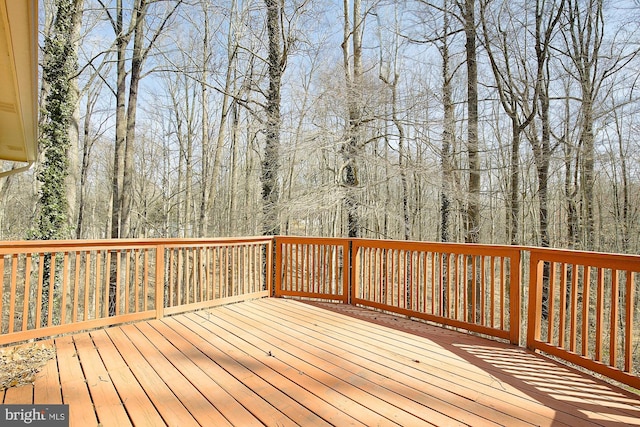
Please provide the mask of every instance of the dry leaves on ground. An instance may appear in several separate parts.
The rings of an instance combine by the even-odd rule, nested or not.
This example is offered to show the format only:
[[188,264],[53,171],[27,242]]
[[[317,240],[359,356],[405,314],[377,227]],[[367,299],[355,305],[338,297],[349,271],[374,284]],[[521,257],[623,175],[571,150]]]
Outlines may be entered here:
[[34,383],[35,375],[42,369],[47,362],[55,356],[55,350],[52,346],[48,346],[44,344],[33,344],[24,346],[4,349],[0,349],[0,390],[11,387]]

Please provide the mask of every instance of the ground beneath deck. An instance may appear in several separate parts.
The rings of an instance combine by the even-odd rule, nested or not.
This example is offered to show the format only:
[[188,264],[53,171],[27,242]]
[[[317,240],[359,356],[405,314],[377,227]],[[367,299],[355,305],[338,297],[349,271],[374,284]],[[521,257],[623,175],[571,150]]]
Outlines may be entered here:
[[58,357],[50,361],[32,385],[11,388],[0,393],[2,403],[69,403],[72,426],[183,426],[322,425],[481,426],[485,425],[604,426],[640,425],[640,397],[523,349],[355,307],[305,303],[291,300],[266,298],[147,322],[142,322],[54,339]]

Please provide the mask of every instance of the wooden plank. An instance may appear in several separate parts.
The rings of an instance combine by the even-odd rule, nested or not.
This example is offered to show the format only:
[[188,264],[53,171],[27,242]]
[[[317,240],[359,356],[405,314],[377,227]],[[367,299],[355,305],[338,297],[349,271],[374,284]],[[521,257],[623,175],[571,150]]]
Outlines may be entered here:
[[580,355],[587,357],[589,357],[588,347],[589,349],[589,340],[590,310],[590,298],[591,276],[591,266],[587,265],[584,265],[582,304],[582,325],[581,329],[582,333],[581,337],[582,345]]
[[165,422],[170,425],[191,426],[189,425],[197,426],[198,425],[188,411],[150,364],[142,355],[137,347],[146,344],[141,342],[133,344],[119,327],[107,329],[107,334],[118,350],[128,367],[144,390]]
[[[9,307],[8,332],[16,332],[14,323],[16,316],[17,277],[18,265],[19,261],[18,254],[13,254],[11,261],[10,287],[10,291],[9,300],[10,300]],[[0,277],[4,282],[4,276],[0,276]],[[2,311],[0,311],[0,315],[4,315]]]
[[97,425],[97,418],[94,409],[92,400],[86,383],[73,340],[72,336],[66,336],[55,340],[58,362],[58,366],[63,399],[63,403],[69,404],[69,412],[70,424],[78,426],[89,425]]
[[[34,404],[62,404],[62,393],[58,369],[57,354],[56,356],[48,361],[42,369],[36,376],[36,380],[34,383]],[[43,342],[43,344],[49,346],[53,345],[53,341],[49,340]]]
[[617,348],[619,336],[618,327],[618,317],[620,300],[619,291],[619,270],[616,269],[612,270],[611,283],[611,302],[610,317],[609,321],[610,329],[609,352],[610,352],[609,363],[610,366],[618,367],[617,362],[618,348]]
[[[61,325],[66,323],[67,297],[69,290],[69,277],[68,273],[69,269],[69,252],[63,252],[63,267],[62,276],[61,297],[60,310],[59,321]],[[52,290],[51,295],[55,294]],[[53,289],[53,287],[49,289]]]
[[[605,295],[604,289],[605,283],[604,271],[603,268],[598,268],[597,271],[596,294],[596,308],[595,319],[596,323],[595,348],[595,353],[593,357],[597,362],[602,362],[602,354],[603,344],[602,340],[604,325],[604,307],[605,303],[604,299]],[[613,302],[615,305],[615,298]]]
[[[3,321],[4,317],[3,312],[4,314],[4,309],[3,305],[5,300],[4,281],[5,271],[4,273],[5,258],[3,254],[0,258],[0,278],[3,278],[0,281],[0,334],[4,332],[4,328]],[[12,330],[8,329],[9,333]]]
[[[211,402],[198,390],[201,378],[208,373],[200,371],[197,376],[193,379],[194,383],[190,382],[180,371],[176,366],[182,367],[181,363],[194,363],[189,361],[188,357],[176,351],[174,347],[152,328],[147,322],[123,327],[123,331],[136,346],[147,360],[153,360],[153,366],[165,383],[170,385],[173,391],[194,418],[202,425],[218,426],[231,425],[214,405],[218,403],[218,393],[215,393],[215,388],[204,389],[214,397]],[[155,345],[149,345],[151,340]],[[175,352],[176,358],[172,357]]]
[[108,336],[105,329],[99,331],[95,331],[90,334],[114,385],[127,411],[132,422],[136,427],[141,426],[147,426],[151,427],[165,425],[164,421],[140,384],[129,368]]
[[[31,294],[31,282],[32,260],[31,254],[27,254],[25,264],[25,286],[23,296],[23,308],[22,327],[22,331],[26,331],[28,327],[29,319],[29,315],[32,310],[32,306],[33,302],[30,300]],[[3,311],[0,307],[0,313]],[[0,277],[4,277],[1,275],[0,273]]]
[[89,306],[89,298],[91,278],[91,252],[87,251],[85,253],[85,272],[83,284],[84,305],[83,310],[83,316],[82,321],[88,321],[90,311]]
[[215,358],[222,367],[255,391],[262,391],[261,396],[273,405],[289,415],[293,420],[300,421],[300,425],[320,425],[327,423],[334,425],[362,425],[348,414],[337,409],[317,395],[305,388],[293,379],[289,378],[270,364],[271,358],[265,353],[256,358],[242,350],[242,343],[232,336],[219,337],[213,330],[219,333],[224,331],[214,328],[195,314],[188,314],[183,316],[163,320],[170,326],[181,333],[191,330],[201,336],[197,346],[211,358]]
[[631,372],[633,365],[633,348],[634,350],[633,342],[634,330],[633,326],[634,320],[634,311],[638,309],[634,307],[635,283],[635,276],[633,272],[627,270],[626,277],[625,315],[625,329],[624,334],[625,338],[624,351],[624,372]]
[[42,323],[41,316],[43,287],[44,275],[44,252],[37,255],[39,260],[38,273],[38,278],[36,296],[37,294],[36,311],[35,329],[42,327]]
[[[615,425],[640,424],[640,398],[519,348],[349,306],[341,306],[342,311],[357,317],[349,317],[296,301],[267,299],[145,323],[58,339],[58,358],[49,362],[38,376],[34,385],[0,392],[4,403],[31,399],[36,403],[70,403],[73,417],[78,418],[77,407],[92,415],[88,425],[106,421],[100,406],[115,403],[114,393],[130,414],[131,425],[183,425],[197,422],[203,425],[242,424],[213,415],[222,394],[259,424],[344,425],[362,422],[368,424],[449,424],[445,420],[474,425],[517,425],[529,422],[541,425]],[[164,392],[162,386],[170,390],[170,407],[176,402],[184,407],[179,417],[163,419]],[[113,384],[91,384],[107,372]],[[112,396],[103,398],[95,387],[108,387]],[[403,289],[393,289],[394,295],[402,300]],[[406,266],[403,261],[394,261],[399,268]],[[394,327],[382,327],[374,322]]]
[[99,421],[104,425],[128,426],[132,425],[108,372],[103,363],[88,333],[75,336],[74,340],[78,356],[80,359],[82,367],[95,409]]

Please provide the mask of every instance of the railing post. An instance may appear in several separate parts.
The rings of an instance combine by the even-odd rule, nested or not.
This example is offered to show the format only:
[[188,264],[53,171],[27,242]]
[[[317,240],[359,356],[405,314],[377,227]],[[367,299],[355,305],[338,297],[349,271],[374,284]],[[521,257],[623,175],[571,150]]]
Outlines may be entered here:
[[165,269],[165,245],[158,245],[156,248],[156,265],[155,280],[155,301],[156,319],[161,319],[164,315],[164,287],[165,279],[164,275]]
[[349,282],[345,288],[346,296],[346,302],[348,305],[352,305],[354,295],[357,295],[357,288],[356,290],[357,282],[357,275],[359,268],[357,256],[358,249],[354,250],[354,241],[350,238],[347,245],[347,252],[345,257],[345,261],[347,264],[347,269],[349,280]]

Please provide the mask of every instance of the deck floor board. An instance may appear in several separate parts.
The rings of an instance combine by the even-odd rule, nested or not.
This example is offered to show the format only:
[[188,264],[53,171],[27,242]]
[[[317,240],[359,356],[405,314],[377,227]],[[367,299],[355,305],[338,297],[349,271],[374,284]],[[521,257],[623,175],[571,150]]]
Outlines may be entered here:
[[0,391],[4,403],[69,403],[71,426],[146,426],[231,425],[308,426],[385,425],[562,426],[640,426],[640,396],[617,387],[522,348],[352,306],[268,298],[71,335],[52,340],[58,352],[37,376],[34,384]]

